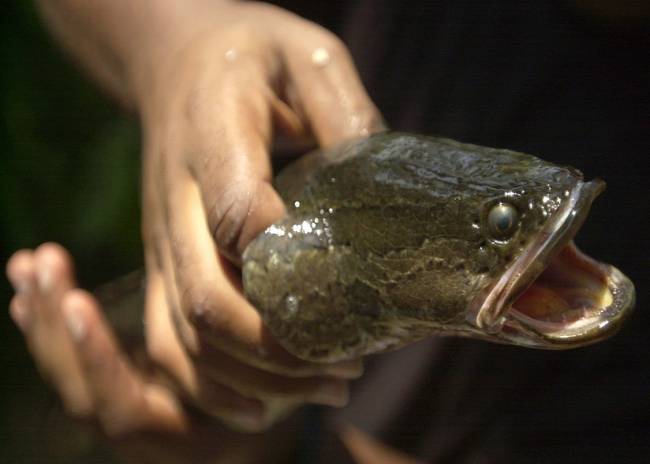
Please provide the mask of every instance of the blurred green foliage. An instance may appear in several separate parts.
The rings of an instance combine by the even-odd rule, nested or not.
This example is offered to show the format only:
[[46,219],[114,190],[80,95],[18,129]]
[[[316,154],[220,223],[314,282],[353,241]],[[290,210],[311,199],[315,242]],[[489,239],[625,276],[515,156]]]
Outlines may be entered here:
[[[142,265],[142,256],[139,229],[139,134],[136,120],[121,113],[79,70],[61,51],[42,25],[32,2],[11,1],[4,3],[0,23],[0,105],[2,112],[0,135],[0,259],[4,265],[13,251],[25,247],[33,248],[46,241],[57,241],[70,250],[76,260],[78,276],[83,286],[89,288]],[[0,404],[3,410],[0,432],[0,462],[43,462],[33,458],[42,454],[39,428],[54,401],[35,370],[20,335],[5,312],[12,292],[4,276],[0,285],[0,304],[5,310],[0,320],[1,351]]]

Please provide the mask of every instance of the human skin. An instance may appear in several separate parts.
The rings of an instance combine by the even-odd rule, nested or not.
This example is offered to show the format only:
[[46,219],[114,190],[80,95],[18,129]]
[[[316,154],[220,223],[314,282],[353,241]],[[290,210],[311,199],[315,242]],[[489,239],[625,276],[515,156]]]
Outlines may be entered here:
[[[281,9],[265,4],[225,1],[40,0],[39,5],[49,27],[71,55],[117,100],[137,114],[143,131],[143,234],[147,280],[145,315],[148,356],[169,381],[155,384],[155,401],[146,403],[156,411],[155,421],[185,424],[181,404],[183,400],[241,430],[264,430],[299,404],[312,403],[340,406],[347,402],[347,381],[361,374],[360,361],[324,365],[305,362],[290,355],[270,336],[254,308],[243,297],[239,276],[240,255],[250,240],[285,213],[283,204],[271,185],[270,145],[278,134],[301,142],[312,137],[320,146],[382,129],[381,117],[366,94],[344,45],[332,34]],[[67,301],[69,292],[76,296],[78,310],[63,311],[71,326],[84,333],[110,333],[97,314],[96,302],[76,289],[69,272],[62,272],[61,302]],[[35,288],[24,282],[56,274],[44,259],[25,264],[34,253],[24,250],[16,254],[8,266],[10,277],[16,262],[33,270],[12,276],[16,289]],[[66,395],[64,385],[59,389],[71,412],[80,411],[83,417],[105,418],[90,395]],[[104,337],[101,363],[126,363],[110,335]],[[11,311],[17,320],[34,320],[41,304],[38,299]],[[99,424],[121,423],[121,414],[131,417],[134,413],[124,406]],[[53,371],[75,372],[65,365],[75,356],[62,356]],[[120,389],[119,382],[108,382],[107,389]],[[88,384],[87,375],[81,372],[79,385]],[[70,261],[59,248],[57,259]],[[40,347],[48,338],[35,335]],[[60,377],[72,385],[73,374]]]
[[[76,287],[71,256],[59,245],[47,242],[34,250],[22,250],[14,254],[7,266],[7,276],[17,291],[10,305],[10,314],[24,335],[29,350],[40,372],[52,385],[62,400],[68,414],[96,428],[107,442],[130,462],[188,463],[196,462],[255,463],[263,455],[266,463],[285,459],[295,444],[295,421],[288,420],[262,434],[239,433],[186,409],[164,378],[155,370],[136,367],[121,349],[94,296]],[[245,409],[247,404],[237,404],[234,397],[235,405]]]

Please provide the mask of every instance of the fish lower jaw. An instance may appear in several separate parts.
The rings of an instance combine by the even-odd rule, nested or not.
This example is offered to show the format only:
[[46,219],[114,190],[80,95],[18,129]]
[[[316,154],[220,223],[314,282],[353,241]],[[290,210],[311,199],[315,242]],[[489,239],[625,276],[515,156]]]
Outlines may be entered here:
[[535,281],[507,310],[501,332],[508,337],[516,337],[518,342],[530,346],[551,349],[561,349],[591,344],[614,334],[629,314],[634,304],[634,288],[631,282],[615,267],[597,262],[578,250],[574,243],[570,242]]

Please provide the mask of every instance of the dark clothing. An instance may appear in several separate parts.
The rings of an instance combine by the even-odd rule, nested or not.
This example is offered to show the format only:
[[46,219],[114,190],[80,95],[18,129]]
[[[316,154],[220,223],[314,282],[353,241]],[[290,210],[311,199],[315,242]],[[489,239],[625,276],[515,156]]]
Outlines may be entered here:
[[[648,362],[647,312],[649,277],[647,262],[650,209],[648,199],[650,128],[648,48],[648,31],[607,24],[580,14],[561,1],[503,2],[384,2],[367,0],[325,7],[303,2],[285,7],[338,31],[350,48],[369,92],[392,128],[456,138],[462,141],[529,152],[556,163],[573,165],[584,171],[587,177],[602,176],[608,183],[608,191],[599,199],[577,241],[582,248],[599,259],[617,265],[637,284],[638,311],[619,336],[595,346],[567,352],[546,352],[459,339],[432,339],[391,354],[371,358],[366,376],[356,385],[351,406],[326,418],[328,425],[344,418],[385,443],[421,459],[436,463],[529,462],[554,463],[598,463],[645,462],[650,453],[650,368]],[[345,462],[345,451],[334,435],[323,434],[312,450],[325,462]]]

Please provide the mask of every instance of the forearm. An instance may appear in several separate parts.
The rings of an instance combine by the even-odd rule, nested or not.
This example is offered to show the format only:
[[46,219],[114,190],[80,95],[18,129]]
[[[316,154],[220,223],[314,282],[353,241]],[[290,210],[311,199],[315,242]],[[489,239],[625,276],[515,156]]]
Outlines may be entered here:
[[42,16],[54,35],[68,52],[110,93],[128,108],[137,108],[137,87],[141,85],[139,76],[182,45],[191,32],[205,24],[216,14],[214,9],[231,2],[225,0],[36,0]]

